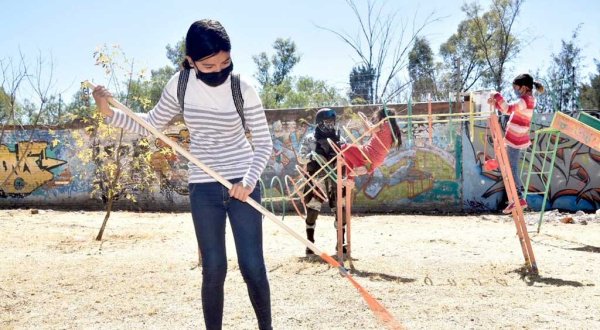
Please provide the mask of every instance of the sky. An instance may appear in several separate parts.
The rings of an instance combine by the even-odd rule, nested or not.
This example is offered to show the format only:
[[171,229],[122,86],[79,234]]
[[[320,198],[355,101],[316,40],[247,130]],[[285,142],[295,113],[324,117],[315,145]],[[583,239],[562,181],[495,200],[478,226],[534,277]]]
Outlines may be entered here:
[[[272,44],[278,38],[292,38],[302,58],[291,74],[297,76],[311,76],[343,90],[348,88],[348,74],[358,59],[351,48],[332,33],[319,28],[321,26],[355,36],[359,31],[357,20],[344,0],[268,0],[246,1],[235,0],[217,1],[151,1],[133,0],[125,1],[105,0],[101,1],[33,0],[28,1],[0,0],[0,7],[4,11],[0,25],[0,60],[18,61],[21,52],[31,67],[40,54],[47,64],[52,58],[54,83],[51,90],[64,94],[68,103],[82,81],[88,79],[101,84],[107,83],[103,71],[94,64],[93,53],[98,46],[118,44],[130,59],[134,59],[136,68],[156,69],[169,64],[164,46],[173,45],[184,36],[192,22],[204,18],[218,19],[227,30],[232,42],[232,57],[236,71],[251,79],[257,69],[251,57],[264,51],[272,55]],[[561,40],[570,40],[572,33],[580,23],[579,45],[582,49],[584,72],[585,77],[595,70],[594,59],[600,60],[600,1],[588,0],[525,0],[514,30],[526,44],[519,56],[509,67],[511,73],[546,71],[552,54],[560,52]],[[464,1],[443,0],[415,1],[389,0],[381,1],[388,12],[397,11],[398,18],[408,23],[422,23],[431,12],[439,20],[428,25],[423,32],[436,55],[440,45],[455,32],[459,22],[466,18],[460,8]],[[491,1],[479,0],[480,4],[487,10]]]

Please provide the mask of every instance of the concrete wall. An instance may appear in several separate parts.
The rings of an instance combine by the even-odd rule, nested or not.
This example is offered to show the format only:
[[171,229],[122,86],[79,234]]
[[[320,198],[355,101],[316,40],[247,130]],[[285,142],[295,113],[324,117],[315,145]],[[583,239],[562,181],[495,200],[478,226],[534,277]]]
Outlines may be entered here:
[[[495,211],[503,207],[503,183],[498,171],[484,172],[481,165],[484,156],[493,157],[493,148],[490,142],[486,143],[486,122],[476,123],[472,139],[468,122],[433,123],[433,137],[430,143],[427,123],[404,125],[403,146],[389,154],[384,164],[373,175],[358,178],[355,200],[355,212],[478,212]],[[0,207],[36,207],[82,209],[102,209],[102,201],[91,197],[94,165],[82,163],[77,156],[72,132],[84,130],[80,126],[49,129],[5,129],[0,150]],[[554,207],[572,211],[579,210],[595,210],[600,208],[600,153],[563,136],[560,142],[547,209]],[[274,143],[274,152],[262,177],[267,197],[280,197],[285,189],[284,176],[298,177],[296,155],[302,138],[313,129],[309,124],[313,122],[316,109],[292,109],[288,110],[271,110],[267,112]],[[186,161],[176,157],[164,158],[156,151],[155,163],[160,178],[154,193],[139,193],[136,204],[121,199],[115,207],[119,209],[177,211],[188,211]],[[367,107],[336,108],[342,125],[359,128],[357,110],[368,114],[374,109]],[[165,132],[176,140],[185,140],[185,131],[179,126],[172,126]],[[445,103],[434,104],[433,113],[448,113],[452,105]],[[414,114],[426,113],[425,104],[417,104],[409,110]],[[129,145],[135,148],[140,137],[129,133],[126,138]],[[532,195],[528,200],[533,208],[539,208],[541,197]],[[406,115],[408,110],[406,105],[391,105],[400,115]],[[533,176],[531,190],[542,190],[539,177]],[[551,117],[534,119],[539,127],[547,126]],[[362,132],[356,128],[351,128],[353,135],[359,136]],[[28,149],[26,143],[31,137],[34,142]],[[86,148],[92,148],[92,141],[86,141]],[[17,167],[15,174],[9,177],[13,167]],[[275,202],[274,207],[280,211],[281,205]],[[535,162],[538,166],[542,160],[538,157]],[[543,147],[549,141],[541,140]]]

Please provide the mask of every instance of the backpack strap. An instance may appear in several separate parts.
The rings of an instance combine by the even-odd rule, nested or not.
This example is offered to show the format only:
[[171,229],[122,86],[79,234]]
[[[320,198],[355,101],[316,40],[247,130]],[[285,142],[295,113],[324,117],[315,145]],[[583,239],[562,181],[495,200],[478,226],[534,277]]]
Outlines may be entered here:
[[180,106],[182,114],[183,116],[185,95],[190,73],[190,69],[182,69],[180,72],[177,89],[177,96],[178,102]]
[[232,94],[235,106],[238,113],[240,117],[243,129],[244,129],[245,135],[250,144],[254,150],[252,142],[252,134],[246,125],[245,117],[243,109],[244,105],[244,101],[243,96],[241,91],[240,74],[231,74],[231,84]]
[[238,74],[231,74],[231,84],[232,94],[235,106],[238,113],[241,119],[242,125],[247,135],[249,132],[248,128],[246,127],[246,123],[243,109],[244,101],[241,90],[240,75]]

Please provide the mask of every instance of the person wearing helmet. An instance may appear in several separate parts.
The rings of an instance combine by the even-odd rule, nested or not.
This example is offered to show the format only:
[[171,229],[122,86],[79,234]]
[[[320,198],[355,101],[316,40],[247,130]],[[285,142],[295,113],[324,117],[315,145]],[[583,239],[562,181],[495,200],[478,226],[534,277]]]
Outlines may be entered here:
[[[307,134],[302,143],[298,157],[298,163],[305,165],[309,176],[313,176],[317,172],[319,172],[314,180],[317,188],[310,184],[305,185],[304,190],[304,201],[306,205],[306,236],[308,240],[314,243],[315,241],[314,237],[316,225],[316,221],[321,210],[322,205],[325,201],[314,192],[315,188],[325,192],[329,206],[332,210],[336,210],[337,190],[335,181],[326,175],[329,170],[335,168],[336,164],[335,160],[328,164],[330,169],[324,169],[320,171],[322,162],[327,162],[336,157],[336,151],[329,145],[328,138],[339,147],[344,143],[339,133],[337,126],[335,111],[329,108],[322,108],[316,113],[315,121],[314,132]],[[307,247],[305,252],[308,257],[314,253]],[[344,231],[345,237],[345,219],[343,219]],[[343,246],[343,252],[345,253],[347,247]],[[337,226],[337,221],[334,221],[334,226]],[[320,163],[317,158],[321,159]]]

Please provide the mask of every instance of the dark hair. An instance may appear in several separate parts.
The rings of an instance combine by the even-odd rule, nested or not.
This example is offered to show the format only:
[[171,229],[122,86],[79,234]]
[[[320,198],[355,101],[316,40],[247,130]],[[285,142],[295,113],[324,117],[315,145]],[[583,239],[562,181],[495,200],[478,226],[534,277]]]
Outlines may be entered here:
[[378,110],[376,114],[378,121],[380,121],[387,118],[390,125],[393,136],[395,140],[395,144],[392,146],[399,148],[402,144],[401,131],[397,123],[396,118],[393,117],[395,114],[393,110],[391,110],[384,106],[384,107]]
[[532,76],[529,74],[525,73],[517,76],[513,81],[513,85],[521,86],[525,86],[529,88],[529,89],[533,91],[534,85],[536,90],[540,94],[544,92],[544,86],[539,82],[534,80]]
[[[216,54],[222,51],[229,52],[231,49],[231,43],[228,35],[221,23],[215,20],[207,19],[203,19],[193,23],[188,30],[185,41],[185,55],[190,56],[194,62]],[[182,66],[187,69],[192,69],[188,62],[184,59],[182,63]]]

